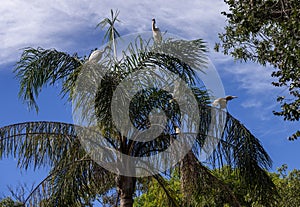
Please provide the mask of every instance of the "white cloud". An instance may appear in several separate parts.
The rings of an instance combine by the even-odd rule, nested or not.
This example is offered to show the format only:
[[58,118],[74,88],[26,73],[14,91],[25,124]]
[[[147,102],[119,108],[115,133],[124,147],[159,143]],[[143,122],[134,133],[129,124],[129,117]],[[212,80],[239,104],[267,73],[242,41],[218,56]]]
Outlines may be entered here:
[[[175,33],[187,38],[204,38],[211,46],[217,38],[217,33],[221,31],[224,25],[224,19],[220,13],[227,8],[225,3],[221,0],[216,1],[213,3],[203,0],[190,2],[170,0],[164,1],[157,0],[153,1],[138,1],[134,0],[120,1],[122,0],[114,1],[106,0],[102,1],[92,0],[58,1],[60,0],[44,1],[33,0],[27,1],[15,0],[9,1],[2,1],[0,5],[1,20],[0,21],[0,40],[3,41],[0,45],[0,64],[15,61],[20,53],[19,49],[29,46],[33,46],[54,47],[60,49],[72,46],[76,48],[76,37],[87,36],[86,32],[92,32],[97,23],[104,17],[110,16],[110,9],[119,9],[122,23],[118,25],[123,32],[131,33],[151,30],[151,19],[155,17],[162,31],[166,30],[171,33]],[[85,30],[90,27],[90,30]]]
[[257,108],[262,106],[262,102],[258,100],[254,99],[249,99],[241,103],[242,107],[247,108]]
[[0,38],[3,42],[0,47],[0,63],[8,62],[15,59],[17,54],[21,48],[29,46],[35,46],[39,45],[47,47],[51,47],[62,44],[65,45],[69,44],[68,38],[62,39],[62,35],[70,33],[82,22],[80,18],[74,18],[76,19],[69,18],[68,13],[58,9],[58,5],[53,2],[47,3],[40,1],[32,1],[30,3],[18,0],[14,0],[10,1],[1,2],[0,11],[3,16],[0,25],[1,35],[0,33]]
[[257,94],[268,93],[272,91],[276,92],[276,88],[270,83],[275,80],[275,79],[271,77],[272,68],[264,67],[254,63],[247,63],[241,64],[237,63],[235,64],[231,64],[224,67],[223,70],[230,75],[235,78],[235,82],[236,80],[239,84],[239,88],[241,89],[245,89],[249,94]]
[[[121,11],[119,17],[122,22],[117,25],[124,35],[138,32],[151,31],[151,18],[157,18],[157,26],[163,31],[167,30],[170,33],[176,34],[188,39],[197,38],[202,38],[207,41],[211,51],[210,56],[212,63],[226,65],[224,70],[233,77],[235,77],[235,81],[240,84],[240,89],[245,90],[254,97],[256,93],[263,93],[267,91],[271,91],[275,88],[270,84],[271,80],[269,71],[254,64],[233,64],[233,59],[220,53],[215,53],[212,48],[218,37],[218,33],[222,31],[225,24],[225,18],[221,15],[221,11],[227,10],[227,5],[221,0],[217,0],[213,3],[202,0],[185,2],[187,1],[165,0],[143,1],[129,0],[125,1],[95,0],[83,0],[65,1],[53,0],[46,3],[44,1],[32,0],[25,2],[21,0],[11,0],[0,3],[0,12],[2,16],[0,23],[0,41],[4,41],[0,45],[0,65],[6,63],[16,61],[21,53],[20,49],[29,46],[41,46],[47,48],[51,47],[65,51],[69,49],[77,51],[84,47],[88,50],[98,47],[101,42],[101,34],[95,28],[96,24],[102,19],[110,15],[110,9],[117,9]],[[243,107],[259,107],[262,105],[245,100]],[[100,38],[92,41],[88,38]],[[222,69],[217,67],[218,70]]]
[[[107,0],[75,0],[71,1],[63,0],[42,1],[36,0],[31,0],[25,1],[20,0],[2,1],[0,7],[1,16],[0,25],[0,47],[0,65],[6,63],[16,61],[21,53],[20,49],[29,46],[41,46],[46,48],[53,47],[65,51],[71,48],[75,51],[80,50],[85,45],[86,51],[99,46],[101,42],[101,36],[98,30],[94,30],[97,23],[102,19],[110,15],[110,9],[116,9],[120,10],[120,18],[122,22],[117,25],[123,34],[151,31],[151,19],[156,17],[158,26],[163,31],[167,30],[170,33],[177,34],[185,38],[202,38],[207,41],[211,51],[210,55],[212,63],[227,65],[224,69],[227,73],[234,77],[236,82],[240,84],[240,88],[247,91],[250,94],[264,93],[275,89],[271,84],[270,71],[253,64],[232,64],[233,59],[220,53],[215,53],[212,48],[218,37],[218,33],[222,31],[225,24],[225,18],[221,15],[221,11],[227,10],[227,5],[221,0],[217,0],[213,3],[203,0],[186,2],[186,1],[167,0],[141,1],[131,0],[123,1],[119,0],[115,1]],[[248,101],[243,107],[254,107]],[[100,38],[92,41],[88,38]],[[218,70],[222,69],[217,67]]]
[[272,111],[276,111],[279,107],[279,103],[276,102],[276,92],[275,94],[269,93],[265,93],[267,94],[263,96],[261,95],[255,95],[255,94],[248,96],[244,98],[241,104],[241,105],[245,110],[250,112],[251,111],[252,116],[256,117],[260,120],[265,121],[270,120],[274,118]]

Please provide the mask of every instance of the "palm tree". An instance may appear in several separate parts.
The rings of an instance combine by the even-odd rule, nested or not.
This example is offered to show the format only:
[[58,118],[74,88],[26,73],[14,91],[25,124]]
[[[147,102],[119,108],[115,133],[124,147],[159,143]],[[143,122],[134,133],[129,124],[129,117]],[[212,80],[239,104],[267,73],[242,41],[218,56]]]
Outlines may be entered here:
[[107,32],[105,34],[104,39],[106,39],[108,40],[111,45],[112,43],[114,53],[114,57],[117,58],[116,40],[116,38],[120,38],[120,34],[119,33],[115,28],[115,26],[116,22],[120,22],[119,18],[118,20],[119,11],[117,10],[115,11],[115,15],[113,10],[111,10],[111,19],[107,18],[103,19],[98,25],[97,23],[97,27],[101,27],[101,29],[106,28],[104,27],[108,26]]
[[[108,34],[112,38],[114,50],[114,56],[107,55],[98,65],[89,65],[87,59],[52,49],[34,48],[26,48],[16,66],[15,72],[20,81],[20,97],[32,107],[38,111],[36,98],[45,85],[51,85],[62,82],[61,93],[71,101],[75,99],[84,106],[92,104],[97,122],[97,127],[105,140],[109,142],[114,149],[129,156],[141,157],[154,155],[167,149],[179,137],[175,133],[176,127],[181,125],[180,118],[182,112],[167,91],[150,88],[143,90],[134,96],[129,109],[133,125],[138,129],[143,130],[149,127],[149,113],[155,108],[159,108],[165,112],[167,119],[166,127],[156,139],[148,142],[139,142],[128,138],[120,133],[114,125],[111,109],[114,91],[130,74],[145,69],[151,71],[159,67],[178,75],[190,88],[197,102],[201,119],[194,149],[180,162],[182,181],[182,190],[188,198],[191,187],[196,192],[201,192],[200,185],[193,186],[195,181],[202,181],[220,186],[230,194],[229,199],[235,206],[239,205],[229,188],[211,174],[208,167],[196,160],[197,153],[205,148],[205,140],[208,134],[213,113],[225,113],[207,105],[208,101],[206,91],[200,89],[195,73],[196,68],[205,70],[205,58],[206,48],[204,43],[201,39],[190,41],[168,39],[161,45],[152,47],[149,41],[137,37],[134,43],[129,44],[127,50],[122,52],[122,59],[116,63],[116,53],[115,34],[119,35],[114,26],[118,15],[114,16],[111,10],[112,20],[105,19],[99,24],[110,23],[110,28]],[[84,127],[71,124],[45,121],[20,123],[0,128],[0,157],[12,156],[18,159],[19,167],[27,169],[30,165],[36,168],[48,165],[52,168],[49,174],[30,194],[23,202],[27,204],[33,203],[42,206],[75,206],[90,205],[96,199],[100,199],[104,203],[109,203],[123,207],[132,206],[137,183],[145,183],[148,178],[138,178],[107,170],[93,159],[92,155],[86,151],[81,141],[81,131]],[[240,178],[245,180],[251,189],[265,190],[264,194],[270,196],[274,195],[274,186],[264,170],[271,166],[271,160],[258,141],[241,123],[227,113],[219,117],[226,117],[224,131],[218,136],[221,140],[212,153],[211,160],[211,167],[220,167],[226,164],[240,169]],[[101,84],[97,87],[95,99],[90,103],[85,102],[88,94],[78,93],[77,81],[88,66],[97,68],[91,72],[83,75],[92,82],[99,74],[100,69],[109,68],[104,76],[100,75],[102,79]],[[161,174],[156,174],[150,177],[157,180],[170,200],[170,205],[177,206],[182,205],[174,198],[174,194],[165,181],[166,177]],[[136,84],[143,85],[147,83],[140,79]],[[172,168],[164,173],[171,174]],[[125,92],[122,100],[128,98]],[[186,199],[185,204],[192,205]],[[212,130],[218,133],[217,128]]]
[[[236,196],[232,193],[232,189],[219,178],[211,173],[211,169],[215,168],[220,169],[225,166],[232,170],[228,172],[235,174],[242,183],[244,183],[248,191],[249,192],[253,193],[255,202],[263,206],[276,206],[276,199],[279,197],[275,186],[271,179],[268,175],[266,169],[270,168],[272,163],[271,159],[261,145],[258,139],[242,124],[228,113],[214,108],[209,110],[215,110],[219,113],[223,113],[222,117],[226,113],[225,126],[224,131],[221,132],[221,136],[219,141],[212,153],[206,162],[206,166],[197,159],[197,155],[205,138],[200,130],[200,136],[191,152],[187,154],[180,164],[181,180],[184,206],[197,206],[199,195],[207,195],[209,198],[210,192],[218,190],[222,198],[223,198],[222,203],[228,203],[232,206],[236,207],[241,206],[240,202]],[[203,128],[205,133],[206,128]],[[237,171],[233,169],[239,169]]]

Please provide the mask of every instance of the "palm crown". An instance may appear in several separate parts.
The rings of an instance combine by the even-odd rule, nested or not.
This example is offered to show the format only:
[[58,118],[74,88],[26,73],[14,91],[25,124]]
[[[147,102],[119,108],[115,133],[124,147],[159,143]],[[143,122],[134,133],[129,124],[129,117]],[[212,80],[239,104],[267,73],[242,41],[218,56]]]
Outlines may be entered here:
[[[120,152],[127,155],[140,157],[153,155],[166,150],[177,136],[175,132],[175,127],[180,126],[181,111],[176,102],[171,102],[172,96],[167,91],[150,88],[140,91],[131,101],[129,109],[130,119],[135,127],[141,130],[145,129],[150,125],[149,114],[154,108],[159,108],[165,112],[167,119],[167,125],[161,134],[154,140],[147,142],[140,142],[129,139],[118,131],[114,125],[111,109],[113,95],[118,85],[132,73],[145,69],[151,71],[158,67],[178,75],[190,88],[196,100],[200,119],[198,134],[192,151],[177,165],[164,172],[171,175],[174,168],[180,168],[182,180],[182,190],[187,194],[192,191],[187,190],[193,188],[192,192],[201,192],[201,187],[194,182],[201,182],[209,186],[213,183],[229,194],[228,202],[235,206],[239,206],[238,202],[227,186],[212,174],[207,166],[200,162],[196,158],[203,149],[212,121],[216,117],[224,122],[224,130],[219,133],[217,127],[212,128],[214,134],[218,139],[218,143],[211,153],[209,167],[220,167],[227,165],[239,169],[238,177],[248,184],[249,189],[256,189],[260,202],[264,204],[268,201],[267,196],[275,196],[276,192],[272,182],[264,170],[271,166],[271,160],[256,137],[237,120],[228,113],[210,106],[207,92],[199,87],[199,82],[195,74],[195,70],[205,71],[206,54],[207,50],[204,42],[200,39],[190,41],[169,39],[165,40],[163,44],[152,46],[151,41],[138,37],[123,51],[120,60],[116,60],[115,38],[117,33],[114,24],[117,20],[112,11],[112,19],[109,32],[114,48],[114,55],[109,54],[105,57],[95,66],[88,65],[86,59],[52,49],[34,48],[26,48],[16,66],[15,72],[20,81],[20,97],[32,107],[38,110],[36,98],[45,85],[52,85],[58,82],[62,83],[61,93],[71,101],[76,99],[79,106],[86,105],[93,106],[98,128],[105,140],[109,142],[111,147]],[[85,150],[80,141],[80,134],[78,130],[82,126],[76,126],[72,124],[40,121],[16,124],[0,128],[0,156],[13,156],[19,159],[19,167],[27,169],[31,164],[35,169],[47,165],[51,167],[49,174],[33,191],[24,202],[28,203],[33,202],[42,206],[72,206],[91,205],[92,201],[99,198],[109,203],[118,203],[122,206],[133,206],[134,191],[139,191],[137,183],[145,185],[147,178],[139,178],[124,176],[107,170],[97,163]],[[96,88],[95,99],[87,103],[87,93],[78,93],[78,88],[76,84],[83,71],[87,71],[89,66],[97,69],[83,75],[91,82],[97,77],[101,75],[101,84]],[[166,178],[162,173],[151,176],[159,182],[170,200],[170,205],[178,206],[185,204],[177,202],[176,195],[167,185]],[[100,71],[104,68],[109,68],[104,76]],[[146,83],[141,81],[137,84],[142,85]],[[265,196],[259,196],[263,191]]]

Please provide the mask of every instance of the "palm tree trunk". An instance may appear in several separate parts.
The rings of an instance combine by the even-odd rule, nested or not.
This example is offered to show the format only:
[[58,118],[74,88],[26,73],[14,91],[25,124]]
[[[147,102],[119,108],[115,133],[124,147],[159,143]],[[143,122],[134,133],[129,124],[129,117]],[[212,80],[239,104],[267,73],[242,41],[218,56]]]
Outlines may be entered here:
[[184,158],[181,162],[180,165],[181,183],[181,187],[183,195],[183,203],[188,206],[190,205],[190,202],[196,189],[198,188],[199,182],[198,178],[199,176],[197,170],[197,159],[194,155],[192,151],[190,151]]
[[181,188],[183,195],[183,202],[184,206],[191,206],[193,198],[195,197],[195,192],[200,192],[199,190],[205,193],[206,189],[213,188],[220,189],[222,194],[226,195],[226,201],[233,207],[241,207],[240,203],[230,188],[224,183],[216,177],[204,166],[200,163],[192,151],[190,151],[183,159],[180,164],[181,184]]
[[116,178],[117,189],[120,196],[120,207],[132,207],[133,205],[133,196],[135,189],[136,182],[136,178],[134,177],[128,177],[120,175]]

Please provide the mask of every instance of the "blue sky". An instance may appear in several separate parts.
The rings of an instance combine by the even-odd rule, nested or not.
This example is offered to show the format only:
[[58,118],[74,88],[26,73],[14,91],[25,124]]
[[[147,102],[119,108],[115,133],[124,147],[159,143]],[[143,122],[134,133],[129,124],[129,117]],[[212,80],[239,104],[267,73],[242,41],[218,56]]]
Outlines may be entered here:
[[[156,18],[158,27],[163,31],[178,35],[187,39],[204,38],[210,50],[209,56],[216,68],[222,80],[226,94],[235,95],[239,97],[231,102],[229,106],[230,113],[246,125],[254,135],[258,137],[274,162],[273,170],[284,164],[288,164],[289,169],[300,168],[299,151],[300,141],[291,142],[285,139],[299,127],[299,123],[284,122],[282,118],[273,116],[272,111],[279,108],[275,96],[286,94],[287,90],[283,88],[274,88],[271,84],[272,79],[270,75],[273,68],[259,66],[253,63],[243,63],[235,62],[232,58],[213,51],[214,44],[218,39],[218,33],[223,31],[226,21],[220,13],[228,8],[222,0],[216,0],[212,3],[203,0],[195,1],[177,1],[173,0],[159,1],[141,1],[129,0],[125,1],[95,0],[77,0],[73,1],[61,0],[44,1],[30,0],[26,1],[18,0],[3,0],[0,5],[1,18],[0,23],[0,90],[2,99],[0,103],[0,127],[11,124],[35,120],[44,120],[72,122],[71,105],[64,100],[60,100],[59,87],[47,87],[40,95],[38,101],[40,109],[39,114],[28,110],[27,106],[18,99],[18,83],[12,71],[15,63],[19,58],[23,48],[30,46],[35,47],[52,48],[72,54],[77,51],[79,55],[88,55],[92,49],[99,47],[102,43],[103,33],[95,27],[99,21],[110,14],[110,9],[119,9],[121,22],[116,25],[122,35],[139,32],[151,31],[151,19]],[[12,159],[0,160],[0,197],[2,192],[6,192],[6,186],[34,180],[40,180],[45,171],[19,174],[19,170],[15,166],[16,162]]]

